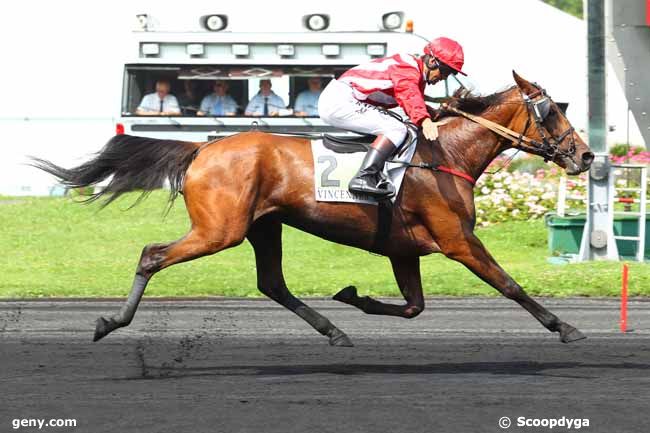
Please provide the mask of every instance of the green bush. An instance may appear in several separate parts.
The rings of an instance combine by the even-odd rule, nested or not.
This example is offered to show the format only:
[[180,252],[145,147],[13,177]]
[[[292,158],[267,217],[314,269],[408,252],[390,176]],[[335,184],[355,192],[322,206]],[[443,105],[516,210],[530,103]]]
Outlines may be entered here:
[[633,156],[641,153],[645,151],[644,147],[634,146],[630,146],[624,143],[620,143],[613,146],[609,149],[609,154],[613,156],[620,157],[628,156],[631,150]]

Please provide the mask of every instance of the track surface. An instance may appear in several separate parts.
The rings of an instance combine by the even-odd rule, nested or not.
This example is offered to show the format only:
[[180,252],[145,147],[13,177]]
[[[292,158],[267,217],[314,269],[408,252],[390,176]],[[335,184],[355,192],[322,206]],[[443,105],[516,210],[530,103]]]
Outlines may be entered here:
[[[12,429],[13,418],[76,418],[77,428],[44,428],[40,431],[107,432],[423,432],[575,431],[562,427],[516,427],[517,418],[589,418],[588,432],[650,432],[650,302],[638,299],[630,303],[630,333],[621,335],[618,330],[618,303],[613,300],[558,299],[541,301],[560,317],[583,331],[590,338],[566,346],[514,304],[504,299],[429,299],[424,313],[414,320],[368,316],[353,308],[330,301],[314,299],[307,301],[349,335],[355,348],[334,348],[296,316],[268,301],[227,299],[204,301],[143,301],[132,325],[116,331],[98,343],[91,343],[95,317],[114,313],[121,304],[113,301],[0,302],[0,431],[39,431],[35,428]],[[502,416],[510,417],[513,425],[505,431],[497,425]]]

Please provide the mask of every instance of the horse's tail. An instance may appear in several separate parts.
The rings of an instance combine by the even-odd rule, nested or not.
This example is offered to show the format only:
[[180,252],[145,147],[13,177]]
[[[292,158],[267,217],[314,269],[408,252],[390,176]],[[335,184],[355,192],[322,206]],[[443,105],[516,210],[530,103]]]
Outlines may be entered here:
[[200,146],[196,143],[172,140],[166,140],[126,135],[116,135],[92,159],[74,168],[67,169],[42,159],[32,157],[32,165],[57,177],[68,188],[76,188],[93,186],[112,176],[110,182],[99,191],[89,195],[86,201],[91,202],[105,196],[102,206],[106,206],[123,194],[135,190],[142,190],[142,195],[137,199],[136,204],[151,191],[161,187],[165,179],[169,179],[171,189],[169,200],[171,204],[182,189],[186,171],[198,152]]

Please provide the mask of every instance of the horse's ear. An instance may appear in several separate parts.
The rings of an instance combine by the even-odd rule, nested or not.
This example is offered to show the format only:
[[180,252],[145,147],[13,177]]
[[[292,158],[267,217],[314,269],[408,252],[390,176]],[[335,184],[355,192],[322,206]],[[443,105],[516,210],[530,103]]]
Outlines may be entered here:
[[526,80],[519,75],[513,70],[512,73],[513,73],[513,77],[517,85],[522,91],[525,94],[530,94],[536,91],[536,87]]

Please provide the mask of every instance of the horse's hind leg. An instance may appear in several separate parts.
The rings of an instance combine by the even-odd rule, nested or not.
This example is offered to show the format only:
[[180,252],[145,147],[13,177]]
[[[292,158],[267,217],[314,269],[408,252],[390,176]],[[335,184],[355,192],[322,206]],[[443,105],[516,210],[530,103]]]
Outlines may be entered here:
[[127,300],[118,313],[107,319],[101,317],[97,320],[95,333],[93,341],[97,341],[116,329],[130,324],[134,316],[148,282],[155,273],[174,264],[190,260],[211,254],[239,243],[241,239],[237,242],[224,242],[214,241],[213,236],[195,228],[184,237],[177,241],[163,244],[150,244],[143,249],[131,290]]
[[413,257],[392,257],[390,258],[396,280],[400,290],[406,301],[406,305],[397,305],[385,303],[374,299],[368,296],[358,297],[356,287],[352,286],[348,286],[337,293],[333,299],[356,307],[368,314],[396,316],[406,318],[414,318],[422,312],[425,304],[422,289],[420,272],[419,257],[415,256]]
[[252,224],[247,236],[253,247],[255,252],[257,273],[258,289],[267,296],[296,314],[308,323],[321,334],[328,337],[330,345],[337,346],[353,346],[347,335],[331,323],[328,319],[317,312],[292,295],[286,285],[282,270],[282,255],[281,234],[282,226],[280,222],[270,217],[264,217]]
[[224,249],[240,244],[243,240],[248,227],[249,218],[246,212],[237,212],[236,206],[229,206],[226,202],[225,209],[230,209],[231,214],[225,215],[217,206],[217,200],[206,200],[193,208],[188,201],[188,209],[193,226],[192,230],[184,237],[174,242],[161,244],[150,244],[143,249],[130,293],[127,300],[119,312],[108,319],[101,317],[97,320],[94,341],[99,340],[115,329],[129,325],[133,318],[148,282],[154,274],[163,269],[172,265],[215,253]]

